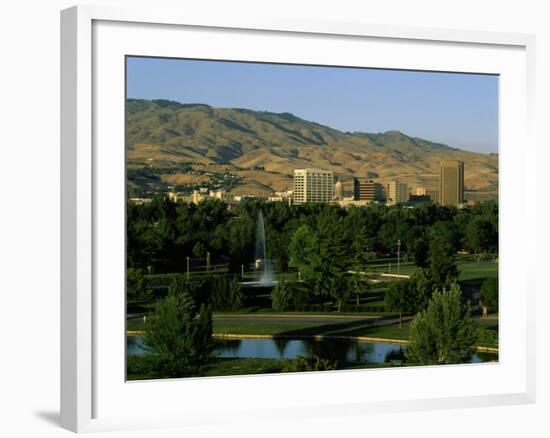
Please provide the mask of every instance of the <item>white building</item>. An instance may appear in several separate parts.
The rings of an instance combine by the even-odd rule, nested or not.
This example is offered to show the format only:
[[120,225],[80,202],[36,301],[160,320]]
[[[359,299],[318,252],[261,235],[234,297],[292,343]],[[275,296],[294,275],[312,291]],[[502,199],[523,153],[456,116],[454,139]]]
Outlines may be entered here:
[[293,191],[294,203],[319,202],[328,202],[333,199],[334,193],[333,172],[328,170],[307,168],[309,169],[294,169],[294,189]]

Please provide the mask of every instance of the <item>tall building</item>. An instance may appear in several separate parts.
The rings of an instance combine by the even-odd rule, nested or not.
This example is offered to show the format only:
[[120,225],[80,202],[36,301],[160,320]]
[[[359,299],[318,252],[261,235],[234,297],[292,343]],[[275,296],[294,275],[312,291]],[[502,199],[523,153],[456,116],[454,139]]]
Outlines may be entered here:
[[425,195],[429,196],[432,202],[436,204],[440,204],[440,193],[439,188],[435,187],[426,187],[425,191]]
[[464,203],[464,164],[462,161],[454,160],[445,160],[441,162],[440,169],[439,191],[440,203],[442,205],[457,207]]
[[395,204],[400,203],[407,202],[409,197],[408,190],[408,185],[404,183],[400,183],[396,180],[392,180],[387,186],[387,201]]
[[362,178],[354,177],[354,200],[367,201],[383,201],[385,198],[384,188],[382,184],[374,182],[374,181],[366,178]]
[[293,191],[294,203],[319,202],[327,202],[333,199],[334,193],[333,172],[328,170],[306,168],[308,169],[294,169],[294,189]]
[[425,196],[429,197],[432,202],[438,204],[440,203],[439,188],[437,187],[417,187],[415,195],[420,196]]

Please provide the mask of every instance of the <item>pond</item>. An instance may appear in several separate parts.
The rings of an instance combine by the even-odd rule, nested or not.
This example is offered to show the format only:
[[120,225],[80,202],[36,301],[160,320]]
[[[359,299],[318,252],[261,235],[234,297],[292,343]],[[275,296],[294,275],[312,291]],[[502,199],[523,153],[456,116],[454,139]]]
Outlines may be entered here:
[[[320,340],[306,339],[244,339],[240,340],[216,340],[215,352],[218,357],[225,358],[252,358],[275,359],[293,359],[299,356],[316,357],[343,362],[370,363],[385,363],[392,359],[401,359],[405,346],[385,343],[335,339]],[[140,355],[145,353],[141,336],[128,336],[127,341],[127,354],[132,355]],[[497,355],[473,354],[469,363],[479,363],[497,359]]]

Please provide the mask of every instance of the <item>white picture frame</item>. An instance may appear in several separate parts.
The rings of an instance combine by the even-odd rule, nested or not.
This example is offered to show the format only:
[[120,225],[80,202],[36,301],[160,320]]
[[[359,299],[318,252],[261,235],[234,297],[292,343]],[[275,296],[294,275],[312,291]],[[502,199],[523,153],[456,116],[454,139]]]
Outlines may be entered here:
[[[61,426],[75,432],[212,423],[244,419],[251,415],[268,418],[285,415],[295,418],[334,415],[528,403],[535,401],[535,365],[534,272],[518,254],[535,246],[536,223],[523,206],[534,201],[535,174],[533,129],[534,87],[534,36],[526,35],[378,25],[362,23],[319,22],[293,18],[288,19],[244,17],[238,20],[211,15],[205,16],[188,11],[132,10],[103,7],[77,6],[61,12]],[[500,128],[501,278],[501,350],[499,363],[480,366],[415,367],[398,370],[369,370],[265,376],[241,376],[220,378],[176,379],[148,382],[125,382],[120,372],[124,362],[122,339],[124,291],[123,272],[124,224],[124,169],[120,165],[125,143],[121,140],[124,93],[121,56],[127,54],[225,59],[268,60],[339,65],[357,65],[392,68],[501,74]],[[131,404],[141,396],[155,401],[142,409]],[[179,38],[195,42],[192,48],[172,43]],[[371,53],[368,65],[358,54]],[[291,403],[285,396],[291,387],[294,391]],[[217,395],[218,403],[199,394]],[[513,302],[507,298],[513,289],[516,294]],[[519,237],[518,226],[524,227]]]

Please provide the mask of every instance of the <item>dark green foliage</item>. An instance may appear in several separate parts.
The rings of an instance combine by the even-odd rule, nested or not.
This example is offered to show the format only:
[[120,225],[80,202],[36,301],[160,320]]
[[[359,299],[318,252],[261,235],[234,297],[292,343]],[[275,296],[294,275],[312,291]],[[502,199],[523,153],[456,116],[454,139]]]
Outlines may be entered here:
[[308,287],[302,283],[292,283],[281,280],[271,292],[272,306],[273,310],[280,311],[300,311],[307,310],[308,300]]
[[230,279],[224,276],[217,277],[212,277],[203,287],[204,293],[209,293],[211,305],[214,311],[232,311],[240,309],[243,305],[244,297],[240,286],[236,277],[235,276]]
[[413,274],[410,279],[392,283],[388,289],[385,296],[385,303],[388,310],[399,312],[400,316],[400,328],[402,324],[402,313],[409,313],[414,314],[424,309],[432,295],[433,285],[426,271],[422,269],[417,269]]
[[480,289],[480,298],[483,304],[492,312],[498,311],[498,278],[492,277],[486,279],[483,283]]
[[477,329],[478,341],[477,339],[478,344],[487,346],[498,347],[498,331],[489,329],[485,327],[478,327]]
[[[383,205],[343,208],[328,204],[307,204],[290,206],[286,204],[251,200],[244,201],[229,211],[224,202],[212,200],[197,204],[178,204],[158,195],[148,204],[128,204],[127,227],[128,259],[129,279],[129,297],[135,290],[141,290],[133,268],[144,274],[182,273],[186,272],[186,258],[190,257],[191,272],[204,269],[205,252],[210,252],[211,272],[228,267],[232,274],[240,276],[242,266],[247,272],[254,261],[257,213],[261,209],[264,215],[268,258],[273,261],[277,272],[289,269],[300,271],[301,279],[308,284],[310,295],[332,299],[332,306],[341,310],[352,296],[358,305],[360,293],[366,287],[348,271],[365,272],[372,270],[372,260],[381,257],[397,257],[397,241],[401,240],[400,261],[411,260],[425,272],[433,287],[446,288],[459,276],[454,260],[457,250],[474,248],[475,229],[490,229],[491,233],[484,243],[476,244],[476,251],[497,249],[498,209],[496,203],[483,203],[461,210],[429,204],[422,204],[415,208],[389,207]],[[215,297],[209,288],[205,294],[216,301],[214,310],[234,309],[238,307],[221,303],[226,297]],[[197,295],[193,297],[199,303],[209,301]],[[225,290],[225,286],[216,285],[215,290]]]
[[484,217],[476,217],[468,224],[466,232],[466,239],[468,248],[474,252],[484,252],[493,251],[496,249],[496,245],[498,233],[491,221]]
[[405,280],[392,283],[388,289],[385,295],[385,302],[386,306],[389,310],[399,312],[400,318],[400,328],[402,325],[402,312],[408,312],[411,305],[410,300],[409,292],[410,286],[409,281]]
[[199,241],[193,246],[193,250],[192,251],[194,256],[198,258],[200,258],[205,257],[206,253],[206,249],[203,243]]
[[155,305],[154,313],[147,319],[144,329],[144,346],[153,353],[155,368],[169,377],[182,377],[196,374],[202,365],[208,361],[212,354],[213,347],[212,334],[212,316],[210,308],[203,304],[198,307],[193,298],[193,290],[189,284],[178,279],[173,282],[167,297],[158,301]]
[[289,283],[285,281],[280,281],[272,291],[271,296],[272,302],[272,306],[273,310],[280,311],[287,311],[292,309],[292,295]]
[[331,361],[327,359],[323,359],[318,357],[307,358],[307,357],[300,356],[295,359],[289,362],[282,370],[282,372],[293,372],[316,371],[324,371],[333,370],[337,369],[338,363],[335,361]]
[[410,333],[410,340],[405,353],[408,361],[413,364],[424,365],[462,363],[468,361],[471,354],[471,350],[478,338],[478,333],[472,318],[469,304],[463,302],[461,291],[457,284],[453,284],[449,291],[435,292],[426,309],[418,314],[411,324]]
[[430,277],[434,287],[440,290],[447,288],[458,278],[458,271],[455,262],[455,252],[452,246],[447,241],[440,239],[431,240],[429,252],[430,272]]
[[290,266],[298,268],[304,279],[312,284],[314,293],[320,296],[330,296],[334,298],[340,308],[342,303],[346,301],[351,292],[348,277],[346,273],[349,267],[350,261],[347,251],[350,245],[350,241],[344,228],[344,223],[339,216],[342,212],[338,209],[327,206],[321,215],[314,218],[313,226],[303,225],[297,229],[292,238],[290,246]]
[[134,268],[127,268],[127,300],[137,299],[141,299],[149,297],[151,291],[146,282],[144,273],[142,269]]

